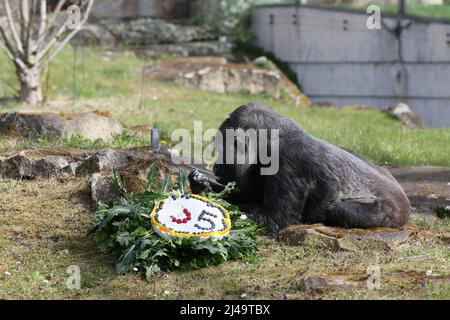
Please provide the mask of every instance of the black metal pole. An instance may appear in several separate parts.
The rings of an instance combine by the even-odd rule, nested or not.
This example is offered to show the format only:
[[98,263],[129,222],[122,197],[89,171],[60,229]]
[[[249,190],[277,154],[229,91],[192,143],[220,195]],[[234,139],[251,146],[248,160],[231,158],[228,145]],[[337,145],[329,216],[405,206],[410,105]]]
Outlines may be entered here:
[[398,0],[398,20],[402,21],[405,15],[405,0]]
[[151,131],[151,152],[154,154],[158,154],[159,152],[159,130],[156,128],[152,128]]

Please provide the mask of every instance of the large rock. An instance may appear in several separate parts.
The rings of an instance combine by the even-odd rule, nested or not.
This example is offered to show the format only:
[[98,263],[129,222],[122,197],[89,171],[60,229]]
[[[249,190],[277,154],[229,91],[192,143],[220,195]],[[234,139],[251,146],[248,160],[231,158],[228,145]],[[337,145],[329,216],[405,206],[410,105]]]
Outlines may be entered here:
[[91,180],[91,194],[94,207],[95,207],[101,202],[108,202],[106,201],[116,202],[120,200],[121,196],[120,192],[114,188],[113,184],[112,175],[102,175],[101,173],[97,173],[92,175]]
[[215,36],[204,28],[199,26],[182,25],[169,22],[164,20],[148,18],[140,18],[129,20],[106,19],[100,20],[100,24],[109,30],[115,37],[119,41],[128,45],[147,45],[156,44],[179,43],[198,41],[207,41],[214,40]]
[[150,79],[161,81],[173,81],[188,86],[221,93],[247,91],[253,94],[265,92],[278,99],[283,91],[293,98],[298,105],[309,105],[310,101],[280,70],[275,67],[271,68],[264,67],[253,63],[245,64],[229,63],[225,58],[209,57],[191,57],[187,58],[181,58],[168,61],[162,61],[154,64],[146,68],[145,72]]
[[168,173],[175,174],[181,169],[188,171],[195,169],[199,169],[203,172],[211,177],[213,176],[212,172],[202,165],[193,166],[187,165],[176,165],[172,160],[175,155],[165,146],[160,146],[159,154],[152,154],[149,147],[142,147],[122,150],[118,149],[90,150],[84,150],[60,147],[54,148],[43,148],[23,151],[19,153],[10,152],[0,157],[0,178],[23,179],[21,178],[32,179],[39,177],[52,177],[67,174],[79,176],[88,176],[96,173],[105,172],[110,174],[114,169],[121,173],[125,171],[138,179],[145,180],[148,173],[151,167],[155,162]]
[[186,57],[191,56],[218,56],[228,54],[232,52],[233,46],[232,42],[226,41],[195,41],[193,42],[189,42],[166,44],[162,44],[152,45],[146,46],[145,50],[136,50],[136,54],[141,57],[152,57],[166,55],[178,55]]
[[100,24],[88,23],[83,25],[81,29],[70,43],[85,46],[99,45],[106,49],[113,49],[116,45],[117,40],[113,34],[104,26]]
[[[103,171],[105,172],[96,173],[91,176],[91,189],[92,203],[94,207],[97,207],[100,202],[117,202],[123,196],[118,189],[114,186],[112,172]],[[136,193],[145,191],[147,185],[146,174],[141,174],[144,172],[148,172],[151,166],[144,166],[146,167],[141,167],[142,173],[137,172],[132,169],[129,170],[125,169],[116,171],[116,173],[120,178],[127,193]]]
[[424,124],[422,118],[415,112],[405,103],[398,103],[388,108],[387,111],[389,114],[403,122],[406,126],[414,128],[419,128],[424,127]]
[[[204,166],[176,165],[172,162],[172,155],[170,150],[162,145],[158,154],[152,154],[149,148],[138,148],[127,150],[105,150],[95,153],[86,162],[79,165],[83,168],[88,168],[92,169],[82,173],[84,174],[93,173],[91,180],[91,189],[93,206],[97,206],[99,202],[104,202],[116,200],[122,195],[113,187],[113,179],[111,169],[115,169],[116,174],[120,177],[124,187],[128,193],[136,193],[145,191],[148,184],[147,178],[149,172],[154,164],[157,164],[159,169],[159,180],[167,175],[176,176],[181,169],[188,171],[194,169],[198,169],[212,177],[212,172],[207,170]],[[91,165],[84,164],[88,163]]]
[[34,178],[35,174],[33,166],[34,166],[34,161],[28,157],[23,153],[18,154],[4,159],[0,159],[0,177],[5,178],[17,179],[30,178]]
[[88,176],[98,173],[102,173],[102,176],[110,176],[113,169],[126,178],[127,186],[132,190],[140,190],[152,165],[156,162],[163,171],[162,172],[174,174],[178,173],[181,168],[187,171],[197,168],[212,176],[212,172],[207,170],[205,166],[176,165],[172,160],[172,153],[166,146],[161,146],[158,154],[152,154],[149,147],[143,147],[121,150],[122,149],[85,150],[61,147],[51,148],[50,147],[37,149],[27,150],[17,153],[11,152],[0,156],[0,178],[21,179],[34,179],[40,177],[48,178],[60,176],[66,174],[80,176]]
[[38,160],[34,162],[34,172],[36,176],[48,177],[52,177],[60,175],[63,170],[70,164],[67,158],[59,156],[48,156],[48,157]]
[[8,154],[3,157],[0,157],[0,178],[21,179],[34,179],[40,177],[46,178],[55,177],[71,171],[69,169],[72,164],[87,158],[90,156],[85,152],[81,152],[77,149],[59,148],[44,148],[40,149],[23,151],[19,153],[10,155]]
[[130,165],[133,151],[129,150],[121,150],[109,149],[97,151],[81,151],[76,149],[62,148],[44,148],[40,149],[23,151],[17,154],[7,155],[4,157],[0,157],[0,177],[15,179],[33,179],[39,177],[49,178],[59,176],[65,174],[70,174],[80,176],[90,175],[96,173],[106,170],[120,169]]
[[106,149],[108,150],[102,150],[95,153],[83,161],[79,162],[75,169],[75,175],[79,176],[88,175],[105,170],[111,170],[124,168],[128,166],[130,162],[129,160],[130,152],[126,150]]
[[176,24],[164,20],[148,18],[126,19],[99,19],[93,22],[84,25],[82,29],[71,42],[80,45],[99,45],[109,50],[121,45],[135,47],[135,53],[139,56],[180,55],[185,56],[221,55],[230,53],[233,48],[232,43],[224,38],[220,40],[214,35],[202,27]]
[[322,225],[293,225],[282,230],[279,236],[281,240],[290,245],[298,245],[318,249],[329,250],[334,252],[341,251],[360,251],[364,250],[379,251],[390,251],[394,250],[403,243],[407,242],[413,232],[406,228],[400,229],[376,229],[372,230],[352,229],[347,229],[327,227]]
[[295,280],[294,284],[295,288],[304,292],[308,295],[313,297],[319,295],[323,294],[329,291],[349,290],[362,289],[366,287],[365,281],[355,281],[349,280],[343,277],[335,277],[316,275],[302,275],[301,277]]
[[4,134],[36,139],[34,138],[46,137],[52,139],[77,135],[86,139],[95,140],[101,139],[106,141],[110,140],[116,135],[123,133],[125,129],[124,125],[119,121],[108,113],[95,111],[93,112],[88,112],[71,115],[65,115],[53,113],[31,113],[9,112],[4,114],[0,114],[0,134]]

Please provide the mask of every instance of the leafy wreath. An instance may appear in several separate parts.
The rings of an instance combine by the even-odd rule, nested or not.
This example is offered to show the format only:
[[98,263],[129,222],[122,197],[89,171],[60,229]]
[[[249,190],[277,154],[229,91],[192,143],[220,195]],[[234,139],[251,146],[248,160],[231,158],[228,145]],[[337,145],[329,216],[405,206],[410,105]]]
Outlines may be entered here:
[[255,241],[255,236],[260,227],[241,212],[238,207],[225,201],[224,197],[234,189],[234,184],[230,184],[220,193],[204,193],[203,196],[224,207],[230,214],[232,228],[229,235],[220,240],[214,238],[202,239],[197,237],[164,239],[154,231],[150,220],[150,214],[156,203],[174,194],[178,195],[186,194],[186,184],[187,176],[185,170],[180,170],[175,183],[169,174],[158,183],[159,167],[153,164],[147,177],[148,182],[145,192],[134,194],[128,193],[119,175],[113,170],[113,185],[122,195],[121,203],[100,203],[89,233],[94,235],[95,240],[100,250],[105,253],[113,253],[117,258],[116,269],[119,274],[134,272],[143,274],[148,279],[160,271],[169,271],[177,269],[192,270],[220,264],[229,260],[243,259],[247,261],[255,261],[259,256]]

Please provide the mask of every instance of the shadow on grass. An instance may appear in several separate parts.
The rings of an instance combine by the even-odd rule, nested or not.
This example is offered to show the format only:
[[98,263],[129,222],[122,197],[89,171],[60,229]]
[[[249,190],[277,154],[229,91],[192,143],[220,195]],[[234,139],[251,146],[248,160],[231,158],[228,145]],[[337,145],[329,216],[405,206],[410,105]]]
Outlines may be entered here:
[[21,100],[17,97],[0,97],[0,106],[5,106],[11,103],[15,103],[20,101]]

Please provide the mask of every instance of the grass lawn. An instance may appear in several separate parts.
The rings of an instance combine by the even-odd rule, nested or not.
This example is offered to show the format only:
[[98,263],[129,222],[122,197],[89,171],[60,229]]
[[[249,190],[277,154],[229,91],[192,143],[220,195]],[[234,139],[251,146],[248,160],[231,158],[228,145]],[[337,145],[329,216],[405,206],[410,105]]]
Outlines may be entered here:
[[[430,18],[441,19],[450,19],[450,4],[436,5],[429,5],[408,3],[409,1],[407,0],[405,1],[406,5],[405,12],[407,15],[414,16]],[[398,4],[381,4],[377,1],[372,1],[371,4],[377,5],[381,8],[381,12],[388,13],[396,14],[398,11]],[[366,11],[367,8],[370,4],[363,5],[347,4],[340,4],[335,7],[343,7],[353,9]],[[328,7],[332,7],[335,5],[323,5]]]
[[[247,299],[296,299],[311,298],[298,288],[298,275],[302,273],[341,276],[355,280],[363,280],[367,277],[366,268],[377,260],[376,253],[370,251],[333,253],[312,247],[291,247],[278,242],[273,237],[262,235],[257,238],[262,258],[256,263],[233,262],[197,271],[160,274],[148,283],[137,275],[119,276],[115,274],[113,257],[99,253],[92,240],[85,236],[94,215],[90,206],[89,179],[66,177],[58,179],[27,181],[0,181],[0,298],[151,299],[196,298],[238,299],[245,293]],[[145,62],[129,53],[104,54],[95,49],[85,49],[84,61],[79,50],[75,65],[76,75],[76,99],[73,95],[73,50],[67,47],[51,67],[47,94],[50,101],[38,109],[69,113],[76,111],[95,109],[108,110],[129,126],[146,125],[160,127],[166,140],[175,128],[192,128],[193,120],[202,120],[205,128],[215,128],[236,107],[252,100],[272,106],[279,112],[293,118],[303,127],[316,136],[336,144],[350,148],[380,163],[388,162],[398,165],[423,164],[449,166],[450,129],[409,129],[378,110],[306,108],[294,107],[288,99],[275,100],[266,95],[234,94],[216,94],[165,83],[145,82],[143,103],[141,105],[141,68]],[[418,238],[417,242],[392,253],[380,254],[378,262],[382,271],[382,285],[380,291],[370,292],[363,288],[323,293],[319,298],[444,299],[450,298],[450,286],[448,281],[437,281],[449,276],[450,251],[448,244],[433,238]],[[10,150],[45,145],[63,144],[72,147],[94,148],[100,144],[74,138],[55,142],[41,141],[30,141],[0,137],[0,153]],[[2,55],[0,59],[0,95],[11,96],[14,92],[9,88],[16,86],[11,67]],[[65,286],[67,267],[75,264],[81,267],[82,290],[68,290]],[[412,220],[411,225],[420,225],[425,232],[445,233],[450,230],[449,221],[433,222]],[[145,144],[145,140],[132,137],[118,137],[113,144],[120,147]],[[0,104],[0,112],[27,109],[23,104]],[[433,269],[433,277],[426,277],[426,271]]]
[[[257,244],[261,254],[259,261],[252,263],[233,261],[217,266],[195,271],[178,271],[156,275],[149,283],[137,275],[118,276],[115,272],[115,263],[113,257],[100,253],[91,239],[85,236],[93,217],[89,202],[89,179],[68,178],[64,180],[57,179],[32,181],[6,181],[0,182],[0,299],[233,299],[240,299],[244,293],[247,299],[311,299],[300,289],[299,274],[340,277],[364,283],[367,267],[378,262],[382,272],[380,290],[371,292],[364,288],[322,292],[318,297],[325,299],[448,299],[450,295],[449,270],[450,249],[448,245],[436,240],[417,238],[416,242],[397,251],[376,253],[368,250],[357,252],[340,252],[336,253],[311,246],[293,247],[285,245],[268,236],[262,235],[258,237]],[[68,290],[65,285],[67,279],[66,270],[72,264],[81,268],[81,290]],[[436,230],[444,231],[450,229],[450,223],[428,223],[424,221],[412,221],[420,224],[425,232]],[[433,277],[426,277],[426,271],[433,269]]]
[[[423,17],[431,18],[444,19],[450,19],[450,4],[438,5],[432,5],[412,4],[408,4],[406,0],[407,5],[406,6],[406,13],[407,15]],[[398,8],[396,4],[386,4],[381,6],[383,12],[387,12],[396,13]]]

